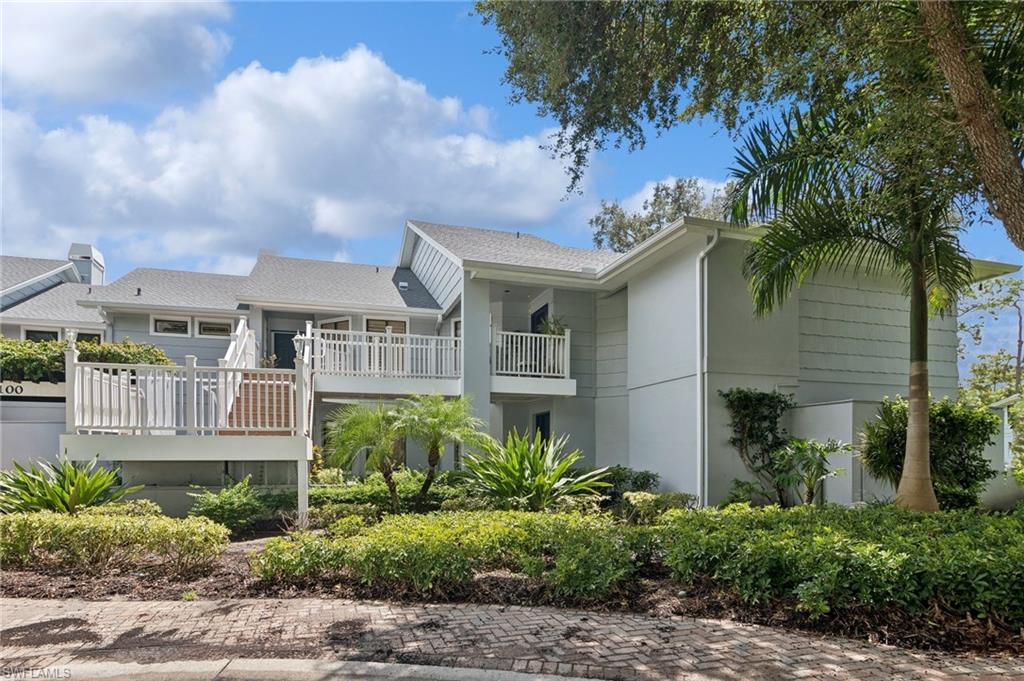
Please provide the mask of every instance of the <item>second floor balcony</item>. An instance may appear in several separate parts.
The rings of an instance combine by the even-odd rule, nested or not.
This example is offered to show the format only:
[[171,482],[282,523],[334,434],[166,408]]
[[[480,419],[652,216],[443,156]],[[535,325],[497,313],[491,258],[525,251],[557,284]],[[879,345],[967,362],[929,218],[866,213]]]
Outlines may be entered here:
[[[463,351],[461,337],[312,329],[314,385],[317,391],[342,393],[385,394],[438,393],[446,395],[461,394]],[[490,341],[490,369],[493,393],[565,395],[575,394],[575,382],[569,377],[570,357],[570,334],[562,336],[493,330]]]

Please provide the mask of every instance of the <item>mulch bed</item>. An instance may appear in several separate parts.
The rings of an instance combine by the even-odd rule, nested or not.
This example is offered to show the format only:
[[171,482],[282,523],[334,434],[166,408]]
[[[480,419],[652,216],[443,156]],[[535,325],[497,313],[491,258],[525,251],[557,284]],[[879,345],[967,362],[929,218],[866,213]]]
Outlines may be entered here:
[[[683,590],[663,573],[647,571],[611,597],[586,607],[593,610],[641,613],[656,616],[679,616],[729,620],[841,636],[915,649],[1024,655],[1024,631],[1014,631],[995,622],[962,618],[937,607],[926,615],[910,616],[896,609],[880,615],[848,610],[812,620],[794,607],[783,604],[770,607],[747,604],[707,583],[692,585]],[[55,568],[30,571],[0,570],[0,596],[44,599],[127,600],[231,599],[236,598],[324,598],[373,599],[406,602],[424,601],[424,597],[361,585],[340,577],[306,582],[264,582],[253,575],[249,563],[249,553],[262,547],[266,538],[234,543],[208,572],[182,580],[148,569],[95,576]],[[470,586],[431,596],[430,602],[468,602],[485,604],[562,606],[579,608],[581,604],[565,602],[553,597],[539,581],[508,572],[497,571],[478,575]]]

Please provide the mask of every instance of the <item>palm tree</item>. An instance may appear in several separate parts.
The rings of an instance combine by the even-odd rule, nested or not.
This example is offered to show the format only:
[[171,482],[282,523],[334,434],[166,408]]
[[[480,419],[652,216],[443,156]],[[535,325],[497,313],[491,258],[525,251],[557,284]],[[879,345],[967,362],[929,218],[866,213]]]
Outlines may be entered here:
[[790,112],[777,124],[765,122],[754,127],[744,140],[731,173],[737,184],[731,198],[733,221],[742,224],[763,223],[763,233],[752,241],[743,266],[758,316],[767,314],[780,305],[793,289],[822,270],[876,276],[899,276],[910,301],[909,406],[908,435],[902,476],[897,489],[896,505],[930,512],[938,509],[930,474],[928,422],[928,326],[930,305],[941,313],[950,309],[971,280],[971,264],[960,244],[952,200],[952,180],[925,155],[908,148],[896,157],[890,140],[872,140],[873,121],[883,112],[852,111],[821,118],[811,113]]
[[471,409],[471,399],[465,396],[449,400],[438,394],[430,395],[415,395],[408,399],[399,400],[396,426],[399,432],[410,437],[426,450],[428,458],[428,470],[416,500],[417,506],[422,507],[432,484],[446,444],[452,442],[461,444],[474,443],[485,437],[479,430],[485,425],[482,420],[474,416]]
[[393,473],[400,464],[398,460],[401,434],[397,427],[397,412],[380,404],[373,408],[358,403],[339,408],[328,416],[326,430],[326,449],[331,465],[341,468],[351,468],[361,453],[367,452],[366,465],[380,472],[389,490],[392,513],[399,513],[400,501]]

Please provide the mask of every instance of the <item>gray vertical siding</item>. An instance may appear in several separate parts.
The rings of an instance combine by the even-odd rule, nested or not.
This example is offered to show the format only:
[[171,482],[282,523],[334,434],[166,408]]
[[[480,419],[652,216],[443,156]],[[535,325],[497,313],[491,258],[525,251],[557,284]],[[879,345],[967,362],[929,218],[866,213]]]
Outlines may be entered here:
[[449,258],[431,245],[422,239],[418,239],[414,250],[410,268],[416,276],[443,309],[447,309],[458,297],[461,292],[462,277],[461,268]]
[[628,364],[628,318],[627,291],[624,289],[610,296],[596,299],[596,359],[595,364],[596,380],[595,425],[596,463],[601,466],[628,463],[629,431]]

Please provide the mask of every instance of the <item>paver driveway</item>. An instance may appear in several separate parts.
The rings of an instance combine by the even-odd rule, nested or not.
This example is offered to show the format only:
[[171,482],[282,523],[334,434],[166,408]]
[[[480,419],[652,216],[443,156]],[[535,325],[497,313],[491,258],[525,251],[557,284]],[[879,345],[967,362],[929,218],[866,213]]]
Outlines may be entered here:
[[389,661],[615,679],[770,679],[799,678],[844,679],[941,679],[1024,678],[1024,659],[966,657],[920,653],[848,640],[824,638],[734,622],[555,609],[461,604],[414,605],[311,599],[264,599],[184,602],[160,601],[101,601],[4,599],[0,601],[0,657],[6,670],[64,667],[74,672],[75,662],[157,662],[235,658],[304,658]]

